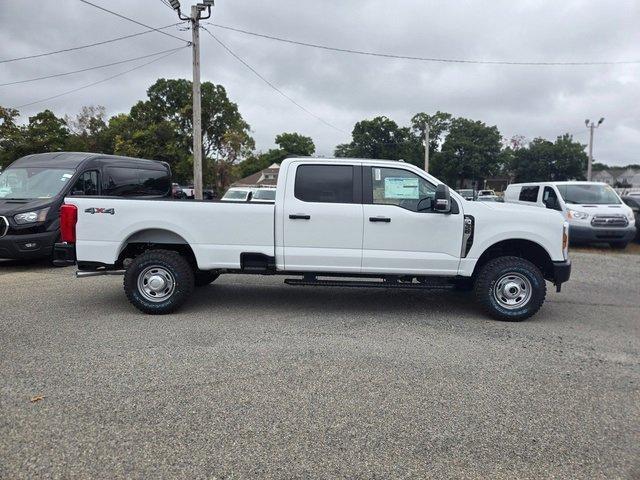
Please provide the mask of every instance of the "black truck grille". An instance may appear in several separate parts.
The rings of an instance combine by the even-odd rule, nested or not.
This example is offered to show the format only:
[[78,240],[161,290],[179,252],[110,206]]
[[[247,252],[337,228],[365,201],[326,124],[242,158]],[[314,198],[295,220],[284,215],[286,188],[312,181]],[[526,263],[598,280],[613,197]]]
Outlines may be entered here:
[[623,215],[595,215],[591,221],[591,225],[595,227],[624,227],[628,226],[628,219]]

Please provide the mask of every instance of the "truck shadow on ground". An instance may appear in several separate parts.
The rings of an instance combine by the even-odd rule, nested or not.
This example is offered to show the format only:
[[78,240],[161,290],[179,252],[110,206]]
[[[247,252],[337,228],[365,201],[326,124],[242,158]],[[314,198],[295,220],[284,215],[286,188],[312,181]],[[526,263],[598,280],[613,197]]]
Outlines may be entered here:
[[53,268],[49,259],[20,260],[4,259],[0,259],[0,274],[9,273],[29,272],[41,270],[47,270]]
[[254,284],[246,285],[220,283],[197,289],[192,297],[180,311],[189,314],[211,312],[217,310],[227,313],[231,311],[246,317],[269,318],[294,315],[311,316],[319,314],[348,316],[379,315],[405,317],[444,314],[448,316],[478,316],[480,313],[471,293],[458,292],[449,290],[416,290],[373,288],[327,287],[299,287],[271,284],[262,286]]

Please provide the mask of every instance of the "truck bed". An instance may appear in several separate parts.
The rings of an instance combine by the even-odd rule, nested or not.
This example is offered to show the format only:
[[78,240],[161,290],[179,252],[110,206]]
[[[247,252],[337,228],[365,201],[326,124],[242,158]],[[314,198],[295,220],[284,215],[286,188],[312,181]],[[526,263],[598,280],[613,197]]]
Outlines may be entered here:
[[200,269],[204,270],[221,268],[236,269],[240,267],[240,254],[244,252],[259,253],[273,257],[275,253],[274,238],[274,219],[275,205],[270,203],[198,202],[189,201],[129,199],[106,197],[68,197],[64,203],[76,205],[78,212],[77,232],[78,232],[76,255],[79,262],[87,261],[113,264],[126,244],[130,242],[151,243],[185,243],[191,246]]

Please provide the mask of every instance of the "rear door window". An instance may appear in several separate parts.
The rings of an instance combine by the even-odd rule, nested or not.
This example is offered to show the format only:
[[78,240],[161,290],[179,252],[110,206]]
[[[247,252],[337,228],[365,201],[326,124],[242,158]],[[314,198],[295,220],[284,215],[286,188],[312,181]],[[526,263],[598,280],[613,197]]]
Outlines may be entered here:
[[519,199],[520,201],[533,202],[533,203],[537,202],[538,195],[540,186],[523,186],[520,192]]
[[297,199],[307,202],[330,203],[355,203],[354,198],[354,167],[350,165],[300,165],[296,170],[295,190],[294,194]]
[[74,186],[72,190],[72,196],[93,195],[99,195],[98,171],[88,171],[83,173]]
[[104,195],[117,196],[162,196],[168,194],[171,188],[168,172],[161,170],[151,170],[123,167],[116,167],[108,166],[105,170],[104,186],[103,191]]

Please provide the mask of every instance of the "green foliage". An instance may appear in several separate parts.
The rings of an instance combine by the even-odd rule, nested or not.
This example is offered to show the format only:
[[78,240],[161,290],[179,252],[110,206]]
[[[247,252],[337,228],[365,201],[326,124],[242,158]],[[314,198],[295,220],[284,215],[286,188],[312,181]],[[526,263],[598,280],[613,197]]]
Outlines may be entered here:
[[515,177],[515,181],[521,182],[536,181],[559,181],[575,179],[583,179],[587,164],[587,156],[584,151],[584,145],[574,141],[570,135],[566,134],[557,138],[555,143],[541,138],[534,139],[527,148],[523,148],[516,151],[510,163],[509,169]]
[[355,124],[352,134],[352,141],[347,144],[338,145],[335,150],[335,157],[342,157],[373,158],[396,160],[402,159],[410,163],[420,165],[420,152],[421,146],[408,127],[400,127],[392,120],[384,116],[380,116],[369,120],[363,120]]
[[275,143],[281,148],[277,149],[271,149],[264,153],[249,156],[235,167],[233,176],[237,179],[244,178],[266,168],[275,163],[279,164],[289,155],[311,156],[315,151],[315,144],[311,138],[295,133],[283,133],[276,136]]
[[0,161],[2,166],[6,166],[19,157],[35,153],[61,151],[65,149],[70,133],[64,119],[56,117],[50,110],[45,110],[29,118],[28,125],[17,126],[15,120],[18,116],[17,110],[0,107],[0,118],[3,122],[0,126],[0,145],[2,149],[0,153]]
[[309,137],[304,136],[297,133],[283,133],[276,136],[275,142],[286,155],[312,156],[315,152],[315,146],[313,140]]
[[464,179],[482,179],[499,173],[501,168],[500,162],[501,136],[496,126],[489,127],[482,122],[463,118],[455,118],[451,122],[448,134],[442,146],[441,152],[435,156],[431,170],[434,175],[454,186],[457,181],[461,187]]

